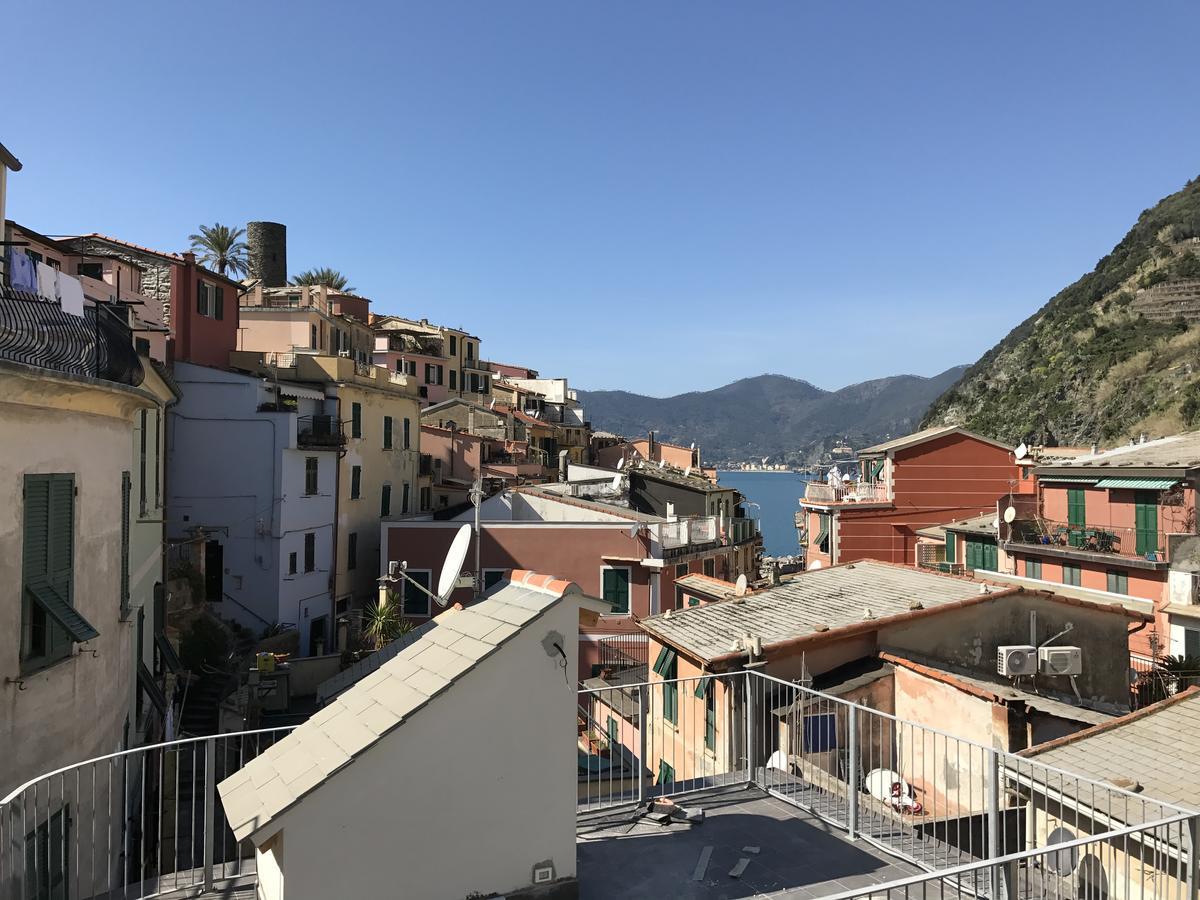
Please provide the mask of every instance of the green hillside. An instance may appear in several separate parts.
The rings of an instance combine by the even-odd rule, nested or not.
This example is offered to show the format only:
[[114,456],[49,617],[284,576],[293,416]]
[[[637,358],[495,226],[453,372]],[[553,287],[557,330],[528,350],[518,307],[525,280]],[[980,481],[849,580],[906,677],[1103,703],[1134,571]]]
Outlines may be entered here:
[[1055,295],[1046,305],[1016,328],[969,369],[960,382],[936,400],[926,415],[923,425],[956,424],[1011,442],[1043,436],[1047,431],[1062,444],[1113,443],[1140,433],[1160,435],[1200,425],[1200,316],[1189,310],[1184,316],[1156,299],[1170,289],[1200,292],[1200,237],[1200,177],[1142,213],[1124,239],[1087,274]]

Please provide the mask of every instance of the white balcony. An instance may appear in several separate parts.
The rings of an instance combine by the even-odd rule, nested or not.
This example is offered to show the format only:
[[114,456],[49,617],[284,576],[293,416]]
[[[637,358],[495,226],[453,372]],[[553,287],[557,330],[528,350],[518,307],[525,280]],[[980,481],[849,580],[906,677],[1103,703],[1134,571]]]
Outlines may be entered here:
[[848,482],[833,486],[821,481],[811,481],[806,484],[805,500],[812,503],[822,504],[843,503],[889,503],[890,497],[887,483],[882,481],[870,481]]

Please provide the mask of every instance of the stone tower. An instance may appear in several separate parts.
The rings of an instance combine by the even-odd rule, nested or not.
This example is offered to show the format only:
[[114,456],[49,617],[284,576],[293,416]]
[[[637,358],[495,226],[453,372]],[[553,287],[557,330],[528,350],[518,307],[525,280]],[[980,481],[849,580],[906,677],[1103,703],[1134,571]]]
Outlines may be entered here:
[[251,277],[260,279],[263,287],[278,287],[287,285],[286,226],[282,224],[263,221],[247,222],[246,226],[249,263],[249,269]]

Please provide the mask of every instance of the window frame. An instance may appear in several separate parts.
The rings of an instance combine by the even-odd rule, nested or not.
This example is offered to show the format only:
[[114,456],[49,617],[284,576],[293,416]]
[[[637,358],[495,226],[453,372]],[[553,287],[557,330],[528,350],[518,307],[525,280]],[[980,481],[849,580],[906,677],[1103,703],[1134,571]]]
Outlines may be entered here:
[[349,500],[357,500],[361,499],[361,489],[362,469],[362,465],[353,465],[351,468],[350,493]]
[[383,430],[382,449],[387,450],[393,449],[393,418],[389,415],[383,415]]
[[[1077,564],[1073,564],[1064,562],[1061,567],[1061,583],[1066,586],[1081,587],[1082,575],[1082,567]],[[1068,572],[1073,573],[1074,580],[1068,580]]]
[[355,439],[362,439],[362,404],[356,401],[351,403],[351,437]]
[[[22,556],[21,573],[21,615],[18,652],[21,673],[47,668],[72,657],[75,642],[70,633],[55,621],[53,615],[34,597],[34,590],[44,584],[55,590],[74,609],[74,559],[76,546],[77,488],[75,473],[30,473],[24,475],[22,484],[21,535]],[[28,541],[30,492],[33,485],[46,483],[47,501],[47,533],[43,552],[45,571],[32,572]],[[66,524],[69,564],[55,568],[51,541],[55,528],[54,484],[69,484],[69,520]],[[42,640],[36,647],[42,652],[34,653],[33,635],[37,620],[41,620]]]
[[304,534],[304,551],[303,570],[304,574],[310,574],[316,572],[316,531],[311,531]]
[[600,577],[601,599],[607,601],[605,581],[607,572],[614,571],[624,571],[626,592],[625,608],[622,612],[614,608],[602,615],[617,617],[632,617],[632,566],[616,566],[603,563],[600,568]]
[[386,482],[381,487],[381,494],[380,515],[382,519],[391,516],[391,488],[392,486],[390,482]]
[[316,496],[319,492],[319,457],[315,456],[305,456],[305,496]]
[[1128,581],[1128,571],[1123,569],[1109,568],[1106,571],[1106,587],[1108,592],[1129,596]]
[[[1041,559],[1026,556],[1024,559],[1024,569],[1025,577],[1039,580],[1043,580],[1043,563]],[[1030,565],[1035,567],[1036,574],[1030,574]]]
[[349,532],[347,538],[347,571],[351,571],[357,569],[357,540],[358,536],[357,532]]

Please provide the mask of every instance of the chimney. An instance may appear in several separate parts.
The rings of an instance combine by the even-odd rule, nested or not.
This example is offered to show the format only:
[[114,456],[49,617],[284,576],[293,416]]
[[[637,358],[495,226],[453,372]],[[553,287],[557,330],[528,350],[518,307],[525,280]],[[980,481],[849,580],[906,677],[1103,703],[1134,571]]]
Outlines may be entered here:
[[259,279],[264,287],[279,287],[287,285],[286,225],[263,221],[256,221],[247,223],[246,230],[250,276]]

